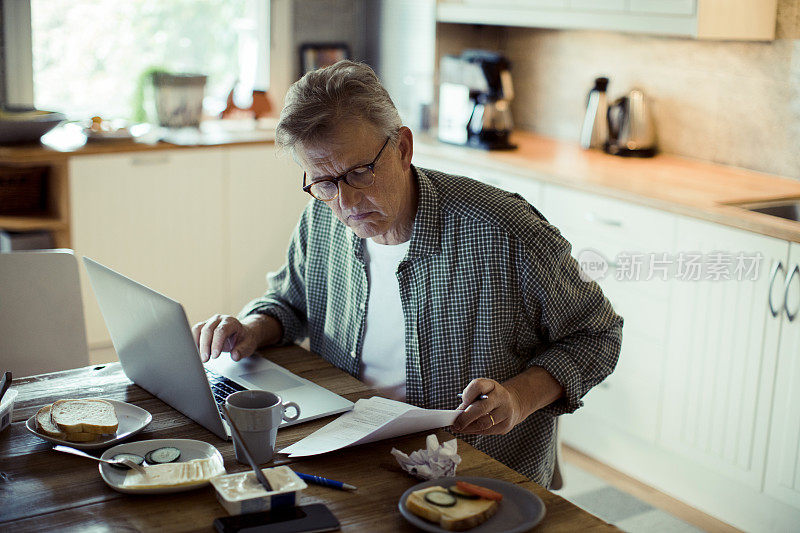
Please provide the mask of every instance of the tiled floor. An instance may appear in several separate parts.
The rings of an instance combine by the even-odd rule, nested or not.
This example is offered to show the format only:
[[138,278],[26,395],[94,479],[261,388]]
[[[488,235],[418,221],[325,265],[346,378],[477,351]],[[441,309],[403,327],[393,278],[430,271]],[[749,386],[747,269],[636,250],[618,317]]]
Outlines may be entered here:
[[702,531],[673,516],[610,485],[603,480],[568,462],[562,462],[562,471],[564,478],[564,488],[555,492],[578,506],[627,532],[634,533],[686,533]]

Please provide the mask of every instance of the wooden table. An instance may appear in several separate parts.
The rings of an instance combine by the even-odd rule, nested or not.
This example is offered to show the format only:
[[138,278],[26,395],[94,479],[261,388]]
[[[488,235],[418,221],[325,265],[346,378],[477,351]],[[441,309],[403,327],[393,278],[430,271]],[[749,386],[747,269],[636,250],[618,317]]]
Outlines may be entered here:
[[[163,496],[132,496],[115,492],[102,481],[96,465],[88,460],[52,451],[50,444],[29,433],[24,422],[43,405],[60,398],[102,397],[130,402],[148,410],[153,416],[152,423],[133,439],[184,438],[201,440],[216,446],[223,455],[228,473],[248,469],[235,461],[232,444],[222,440],[129,381],[117,363],[23,378],[13,384],[19,390],[12,425],[0,434],[0,472],[6,479],[0,479],[0,530],[31,531],[74,529],[84,531],[211,531],[213,519],[228,515],[217,502],[212,487]],[[408,453],[424,447],[425,435],[421,433],[347,449],[315,457],[276,460],[275,464],[295,463],[299,470],[349,482],[360,488],[352,493],[312,485],[301,494],[301,504],[324,502],[340,520],[343,531],[415,531],[398,512],[397,503],[402,493],[418,482],[398,469],[390,453],[393,446]],[[463,461],[458,469],[458,475],[491,477],[514,483],[535,493],[546,503],[547,515],[536,531],[614,530],[614,528],[460,440],[459,451]],[[294,346],[270,350],[264,355],[277,363],[353,401],[373,395],[367,386],[307,351]],[[329,422],[332,417],[280,430],[278,437],[278,449],[289,445]],[[438,433],[440,442],[453,437],[441,429]]]

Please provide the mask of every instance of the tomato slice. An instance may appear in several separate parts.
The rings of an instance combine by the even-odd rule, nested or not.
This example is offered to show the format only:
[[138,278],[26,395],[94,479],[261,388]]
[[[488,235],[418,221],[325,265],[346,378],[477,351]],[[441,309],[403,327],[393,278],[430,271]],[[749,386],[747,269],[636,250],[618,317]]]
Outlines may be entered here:
[[499,501],[503,500],[503,495],[500,493],[490,489],[462,481],[457,481],[456,484],[458,488],[464,491],[478,496],[482,498]]

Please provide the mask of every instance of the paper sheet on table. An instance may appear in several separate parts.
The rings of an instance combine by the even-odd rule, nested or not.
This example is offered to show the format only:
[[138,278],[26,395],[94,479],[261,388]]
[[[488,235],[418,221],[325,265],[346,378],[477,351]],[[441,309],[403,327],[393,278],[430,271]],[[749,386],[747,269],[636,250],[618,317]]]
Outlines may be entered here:
[[374,397],[357,401],[352,411],[345,413],[335,420],[299,441],[279,451],[297,457],[321,454],[351,446],[442,427],[449,426],[462,411],[456,410],[436,410],[419,408],[408,404],[380,397]]

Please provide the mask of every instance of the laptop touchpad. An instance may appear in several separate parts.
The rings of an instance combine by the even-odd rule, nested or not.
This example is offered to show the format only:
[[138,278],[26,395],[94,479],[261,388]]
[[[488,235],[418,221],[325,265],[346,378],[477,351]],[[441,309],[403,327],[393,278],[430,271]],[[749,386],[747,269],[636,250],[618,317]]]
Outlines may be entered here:
[[236,376],[235,380],[246,381],[261,389],[273,392],[286,390],[304,385],[304,382],[300,381],[285,373],[275,370],[270,369]]

